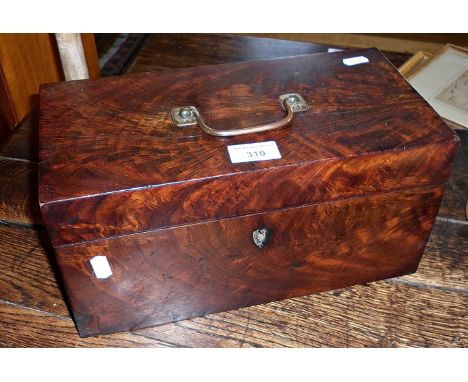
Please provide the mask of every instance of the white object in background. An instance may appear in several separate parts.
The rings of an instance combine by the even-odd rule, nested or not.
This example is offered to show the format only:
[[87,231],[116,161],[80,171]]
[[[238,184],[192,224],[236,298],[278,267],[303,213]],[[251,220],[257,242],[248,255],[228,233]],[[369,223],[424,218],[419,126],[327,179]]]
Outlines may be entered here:
[[100,279],[104,279],[109,277],[113,274],[106,256],[94,256],[90,261],[93,270],[96,277]]
[[424,97],[440,116],[459,125],[464,128],[468,128],[468,50],[449,45],[445,45],[439,52],[435,53],[431,60],[427,63],[409,79],[410,83],[422,97]]
[[368,58],[367,58],[363,56],[358,56],[354,57],[348,58],[343,59],[343,63],[348,66],[352,66],[360,64],[368,63],[369,62]]
[[88,79],[89,77],[88,69],[80,33],[56,33],[55,35],[59,52],[64,75],[66,81],[73,80]]

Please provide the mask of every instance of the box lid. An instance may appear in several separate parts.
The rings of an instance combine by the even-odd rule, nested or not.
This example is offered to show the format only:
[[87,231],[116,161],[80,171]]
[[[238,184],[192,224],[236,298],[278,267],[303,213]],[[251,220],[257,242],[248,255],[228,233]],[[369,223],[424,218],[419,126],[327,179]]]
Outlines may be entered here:
[[[43,85],[40,91],[40,166],[39,199],[43,216],[55,246],[167,227],[333,200],[341,198],[445,182],[449,175],[452,159],[458,143],[457,136],[407,82],[377,49],[370,49],[191,68]],[[208,125],[221,129],[236,129],[281,120],[285,114],[278,101],[279,95],[298,92],[309,104],[309,110],[294,114],[292,121],[284,127],[270,131],[231,137],[214,137],[203,132],[196,126],[177,127],[170,116],[172,108],[189,105],[196,106]],[[277,144],[281,158],[243,163],[232,163],[227,146],[271,141]]]

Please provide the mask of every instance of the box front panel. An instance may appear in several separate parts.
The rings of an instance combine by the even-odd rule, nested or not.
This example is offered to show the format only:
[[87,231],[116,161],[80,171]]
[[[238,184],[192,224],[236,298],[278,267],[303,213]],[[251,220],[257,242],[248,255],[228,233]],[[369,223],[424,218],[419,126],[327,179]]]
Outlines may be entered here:
[[41,208],[52,242],[56,245],[71,244],[120,235],[232,217],[275,210],[351,197],[408,189],[445,183],[448,179],[457,147],[457,143],[450,142],[442,144],[423,146],[409,150],[387,151],[351,158],[336,158],[332,160],[301,164],[297,166],[275,167],[262,171],[247,171],[241,174],[198,180],[159,187],[138,189],[45,205]]
[[80,335],[85,336],[128,330],[281,299],[290,298],[414,272],[417,268],[439,206],[443,188],[420,188],[402,192],[393,192],[357,197],[258,214],[105,239],[87,243],[56,248],[58,261]]

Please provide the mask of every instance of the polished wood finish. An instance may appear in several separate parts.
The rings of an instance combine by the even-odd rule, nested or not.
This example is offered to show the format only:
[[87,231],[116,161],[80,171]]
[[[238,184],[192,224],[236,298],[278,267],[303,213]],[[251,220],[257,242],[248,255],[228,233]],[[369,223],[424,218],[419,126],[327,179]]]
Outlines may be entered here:
[[261,39],[242,36],[221,34],[217,35],[193,34],[179,34],[152,34],[144,45],[141,50],[128,69],[128,73],[135,73],[161,70],[167,68],[181,68],[248,61],[326,52],[330,47],[325,45],[270,39]]
[[[326,52],[330,49],[347,49],[351,46],[358,47],[352,44],[335,44],[347,46],[333,46],[315,43],[276,39],[250,37],[243,35],[209,34],[174,34],[151,34],[127,70],[127,73],[135,73],[162,70],[166,68],[179,68],[235,62],[256,60]],[[411,55],[407,53],[399,53],[392,49],[386,49],[384,54],[395,67],[401,66]],[[377,46],[372,44],[366,44],[364,48]]]
[[[62,201],[44,205],[42,209],[52,241],[56,246],[124,234],[146,231],[152,229],[261,212],[325,201],[427,185],[442,184],[448,179],[456,148],[456,144],[445,150],[443,145],[429,145],[396,154],[392,152],[369,155],[357,158],[315,162],[294,167],[288,166],[214,178],[154,187]],[[258,190],[268,190],[267,196]]]
[[[43,178],[48,190],[41,188],[41,202],[45,203],[93,194],[146,185],[203,178],[240,171],[239,166],[231,165],[226,155],[225,145],[252,141],[252,136],[213,139],[199,131],[198,127],[175,128],[169,114],[172,107],[194,103],[203,112],[207,123],[232,128],[241,127],[279,119],[284,115],[276,97],[285,92],[299,91],[312,103],[309,112],[297,114],[290,127],[262,134],[265,140],[281,140],[286,159],[279,160],[274,166],[290,165],[306,161],[323,160],[444,141],[451,138],[453,134],[401,76],[376,50],[354,52],[353,54],[367,54],[372,62],[370,66],[345,67],[340,60],[351,53],[303,56],[298,58],[233,64],[225,67],[203,67],[98,80],[46,85],[41,90],[41,146],[40,159],[43,163]],[[413,129],[409,137],[402,122],[406,118],[426,124],[435,123],[429,130]],[[241,166],[242,170],[258,170],[270,167],[266,162],[256,162]],[[79,184],[65,182],[77,171],[82,180]],[[191,160],[187,166],[179,166],[180,160]],[[348,83],[355,83],[359,91],[351,90]],[[71,146],[69,140],[71,136],[77,137],[75,144]],[[118,155],[101,155],[106,150]],[[270,77],[265,77],[263,72],[276,73]],[[343,133],[350,134],[350,139],[342,139]],[[68,125],[57,128],[65,119]],[[294,78],[289,75],[289,71],[295,72]],[[351,130],[362,124],[362,129]]]
[[[311,104],[310,111],[297,114],[289,127],[261,134],[263,140],[279,140],[285,157],[275,163],[275,167],[308,162],[355,156],[387,150],[400,150],[453,139],[454,134],[377,50],[361,51],[232,64],[216,67],[210,66],[97,80],[45,85],[41,88],[40,147],[43,185],[40,190],[41,202],[46,203],[129,188],[195,179],[270,168],[269,162],[254,162],[240,166],[230,164],[225,148],[226,144],[246,143],[258,137],[251,135],[227,138],[214,138],[203,133],[196,127],[177,128],[171,120],[170,111],[173,107],[193,104],[203,111],[207,123],[233,129],[282,118],[284,113],[276,100],[280,94],[295,91],[302,93]],[[340,62],[345,56],[367,54],[372,64],[347,67]],[[407,128],[406,121],[411,125],[417,122],[427,125],[426,129]],[[74,182],[72,175],[81,177],[81,182]],[[179,166],[180,161],[191,161],[185,166]],[[72,136],[75,144],[69,145]],[[267,77],[264,72],[275,74]]]
[[[328,45],[307,43],[298,41],[290,41],[267,38],[260,38],[236,35],[222,34],[214,34],[173,33],[169,34],[151,34],[127,70],[127,73],[137,73],[162,70],[166,68],[185,68],[204,65],[223,64],[227,62],[249,61],[316,53],[324,53],[331,49],[348,49],[356,45],[338,46],[332,47]],[[400,67],[411,55],[407,53],[402,53],[386,50],[385,55],[395,67]],[[366,45],[365,48],[376,45]]]
[[[162,230],[56,248],[59,264],[80,336],[111,333],[195,317],[206,314],[360,284],[409,273],[416,271],[442,196],[442,188],[377,195],[295,208]],[[96,279],[89,261],[100,254],[107,257],[113,273],[108,279]],[[271,238],[263,248],[259,249],[252,240],[252,232],[262,227],[271,230]]]
[[129,332],[88,338],[79,338],[58,287],[55,274],[51,267],[55,262],[45,232],[24,227],[11,227],[0,224],[0,235],[2,242],[0,261],[0,345],[4,347],[197,347],[324,347],[464,347],[468,346],[465,315],[468,299],[466,292],[466,280],[468,241],[468,226],[437,220],[416,274],[359,286],[230,311]]
[[[443,187],[448,180],[459,139],[379,52],[373,49],[184,69],[91,81],[46,85],[41,88],[40,129],[40,175],[39,198],[42,213],[56,251],[76,323],[81,336],[111,333],[179,320],[210,313],[328,290],[415,272],[442,198]],[[281,93],[299,92],[312,106],[307,112],[297,114],[288,127],[259,134],[226,138],[207,136],[196,127],[175,128],[169,112],[175,106],[196,105],[210,125],[223,124],[223,129],[250,126],[276,120],[281,113],[277,99]],[[283,156],[279,160],[232,164],[226,153],[227,144],[276,140]],[[95,278],[89,260],[105,254],[114,274],[105,280]],[[261,253],[252,241],[252,232],[263,227],[272,231],[272,243]],[[353,67],[343,64],[343,58],[365,55],[370,63]]]
[[[302,56],[294,58],[241,63],[218,67],[205,67],[116,78],[49,85],[41,89],[41,171],[40,200],[43,214],[55,245],[209,219],[233,216],[350,196],[447,181],[456,146],[456,137],[377,50],[352,52],[367,55],[373,64],[359,68],[347,67],[340,62],[348,53]],[[205,112],[208,121],[230,127],[250,125],[278,119],[282,112],[276,99],[280,92],[300,91],[311,103],[311,110],[296,115],[291,126],[252,137],[213,138],[199,131],[198,127],[176,128],[168,114],[174,106],[194,104]],[[224,146],[258,140],[276,140],[280,145],[283,158],[274,162],[256,162],[239,165],[231,164]],[[286,197],[282,180],[286,176],[290,179]],[[267,198],[257,191],[267,187],[272,195]],[[426,129],[413,128],[417,124],[427,125]],[[354,83],[358,92],[349,87],[349,83]],[[265,78],[264,72],[275,74]],[[76,137],[72,146],[69,137]],[[181,86],[191,82],[195,86]],[[435,145],[431,151],[427,145]]]
[[[329,346],[354,347],[405,347],[409,346],[428,347],[467,347],[468,341],[466,321],[464,317],[468,301],[466,280],[468,241],[468,224],[453,203],[441,208],[421,262],[417,272],[410,275],[359,286],[235,310],[124,333],[82,339],[78,337],[56,280],[58,276],[53,252],[46,234],[40,226],[23,225],[12,220],[11,225],[0,224],[0,346],[58,347],[69,346],[120,347],[151,346],[228,347]],[[449,181],[444,197],[446,201],[463,200],[468,186],[463,175],[468,173],[468,161],[461,154],[466,151],[468,132],[458,131],[462,145],[457,155],[452,177],[459,182]],[[8,156],[0,150],[0,156],[35,160],[36,147],[33,138],[30,146],[24,148],[15,136],[19,134],[31,138],[37,131],[37,125],[31,124],[16,130],[8,145]],[[153,51],[145,45],[139,56],[144,55],[145,66],[134,65],[131,70],[142,71],[164,62],[164,48]],[[196,65],[205,46],[211,46],[212,35],[192,39],[192,56],[184,58],[186,66]],[[236,42],[230,39],[220,39],[216,50],[211,50],[211,54],[222,53],[224,48],[230,48]],[[12,180],[0,171],[0,188],[9,187]],[[232,56],[239,61],[245,59],[245,49],[232,50]],[[247,38],[253,52],[259,39]],[[170,40],[172,35],[149,37],[148,42],[162,38]],[[0,209],[8,206],[9,201],[5,200]],[[278,56],[286,55],[277,49]],[[285,43],[279,40],[278,46]]]

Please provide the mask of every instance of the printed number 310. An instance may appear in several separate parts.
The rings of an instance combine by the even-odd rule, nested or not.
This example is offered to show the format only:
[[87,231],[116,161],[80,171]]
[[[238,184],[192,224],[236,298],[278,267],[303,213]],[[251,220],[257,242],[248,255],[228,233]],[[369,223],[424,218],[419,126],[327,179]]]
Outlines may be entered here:
[[259,157],[266,156],[265,151],[261,150],[259,151],[247,151],[247,156],[248,158]]

